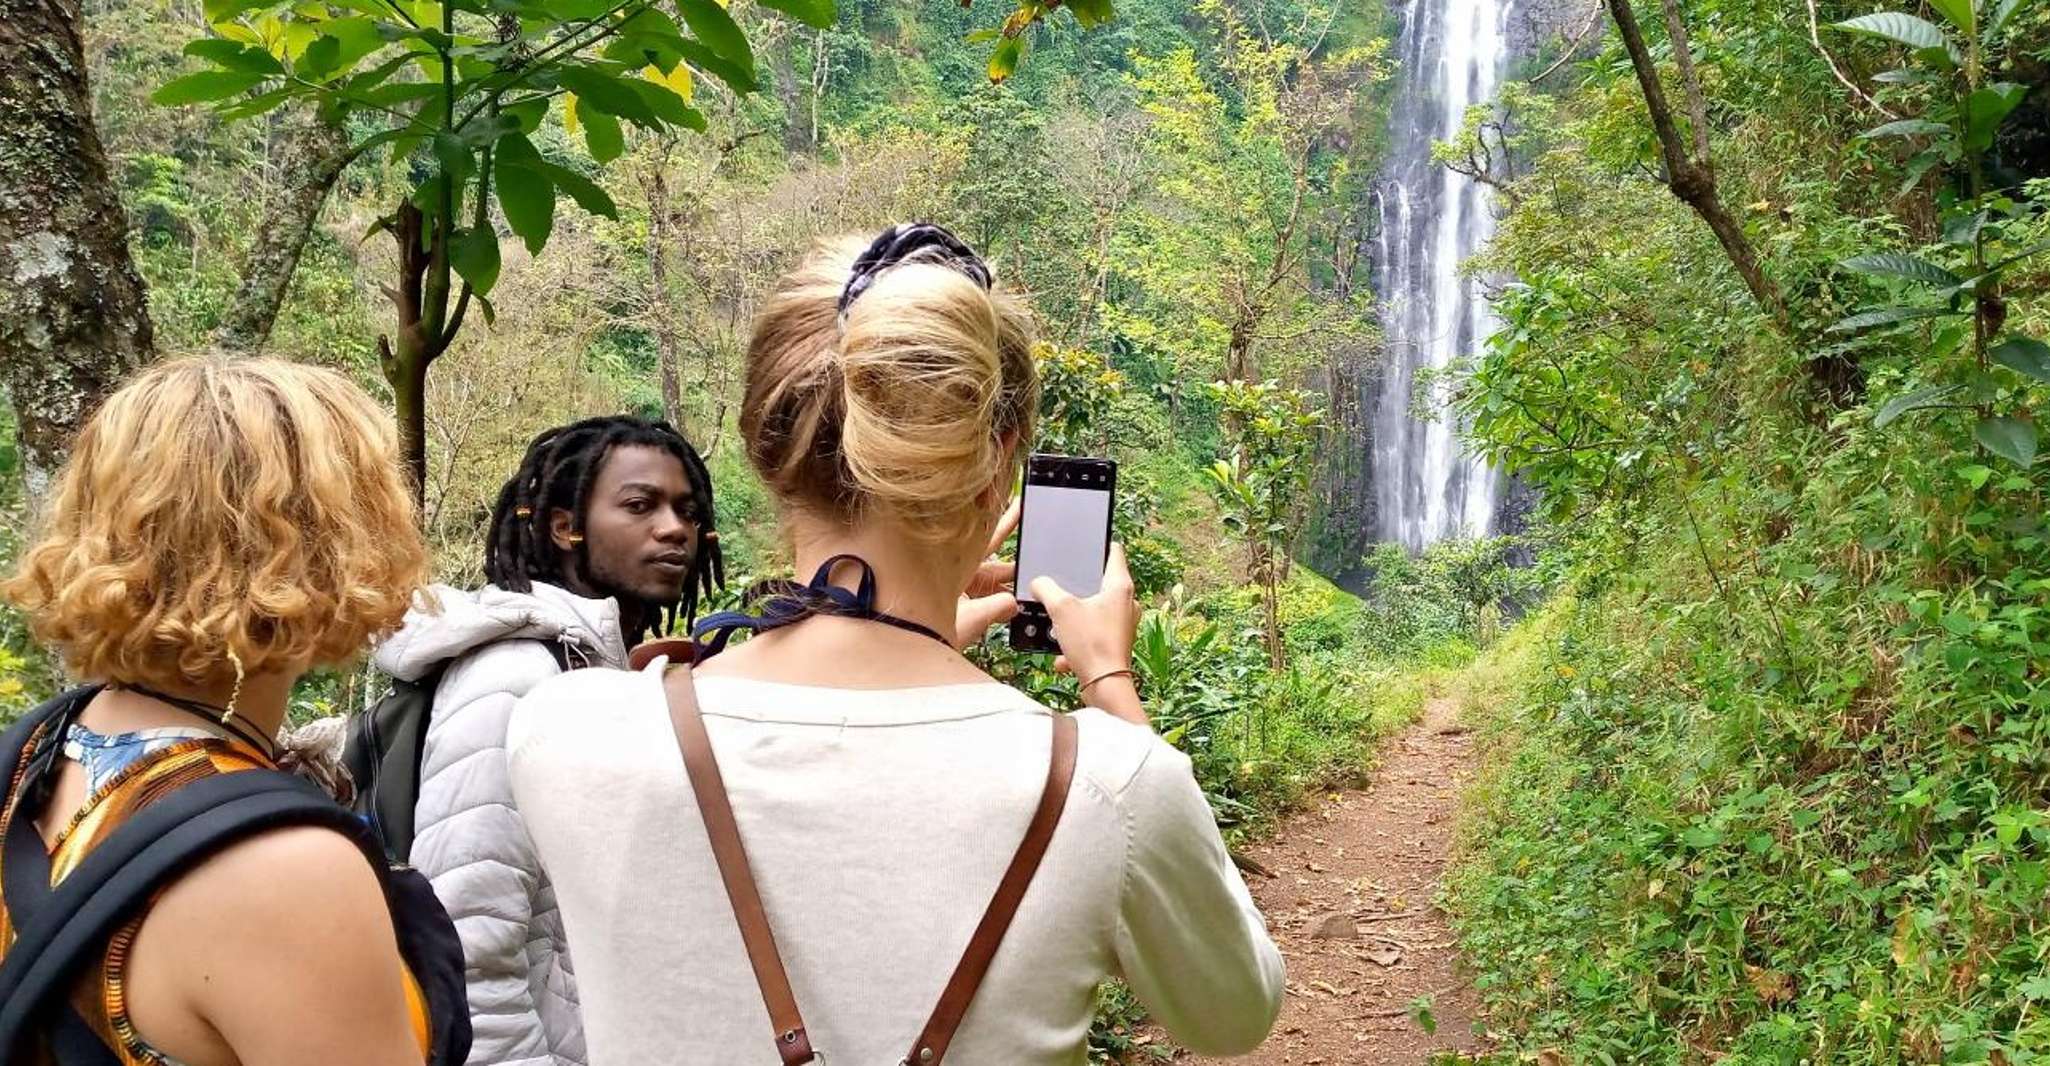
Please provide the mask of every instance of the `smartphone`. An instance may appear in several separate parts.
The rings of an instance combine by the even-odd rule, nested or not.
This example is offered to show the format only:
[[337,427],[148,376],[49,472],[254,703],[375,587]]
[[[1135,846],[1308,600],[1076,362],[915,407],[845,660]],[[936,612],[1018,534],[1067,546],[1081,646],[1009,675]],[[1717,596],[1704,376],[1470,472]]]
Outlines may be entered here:
[[1009,622],[1010,644],[1019,650],[1057,654],[1061,651],[1044,607],[1033,598],[1030,587],[1035,577],[1050,576],[1062,589],[1081,598],[1099,593],[1111,537],[1112,504],[1116,481],[1116,463],[1110,459],[1034,454],[1027,461],[1022,495],[1016,588],[1021,612]]

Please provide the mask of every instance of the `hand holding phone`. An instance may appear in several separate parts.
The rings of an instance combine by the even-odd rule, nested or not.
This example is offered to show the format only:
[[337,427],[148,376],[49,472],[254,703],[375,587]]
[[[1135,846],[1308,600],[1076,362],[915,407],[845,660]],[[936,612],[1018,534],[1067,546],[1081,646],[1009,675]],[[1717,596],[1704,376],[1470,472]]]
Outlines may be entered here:
[[1009,637],[1014,649],[1060,654],[1064,647],[1055,639],[1055,622],[1034,590],[1039,579],[1048,577],[1069,596],[1087,598],[1099,593],[1108,559],[1116,464],[1108,459],[1035,454],[1027,460],[1021,504],[1017,574],[1019,613],[1010,620]]

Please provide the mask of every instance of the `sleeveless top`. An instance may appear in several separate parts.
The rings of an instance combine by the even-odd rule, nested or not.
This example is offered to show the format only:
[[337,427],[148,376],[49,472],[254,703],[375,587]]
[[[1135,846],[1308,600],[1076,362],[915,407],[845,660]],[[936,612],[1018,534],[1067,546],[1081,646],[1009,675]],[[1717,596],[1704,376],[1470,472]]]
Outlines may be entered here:
[[[52,884],[61,883],[97,845],[135,813],[181,788],[214,775],[274,767],[259,751],[242,741],[208,735],[157,746],[118,771],[95,790],[62,830],[50,850]],[[151,1046],[136,1031],[129,1014],[126,985],[129,950],[148,912],[147,908],[116,930],[99,959],[82,973],[70,997],[76,1010],[124,1066],[181,1066],[177,1061]],[[413,1030],[425,1061],[432,1042],[426,998],[413,973],[402,973]],[[15,815],[14,805],[26,764],[9,783],[4,807],[0,807],[0,832]],[[16,939],[16,931],[0,897],[0,958]],[[25,1066],[57,1066],[53,1055],[32,1037]]]

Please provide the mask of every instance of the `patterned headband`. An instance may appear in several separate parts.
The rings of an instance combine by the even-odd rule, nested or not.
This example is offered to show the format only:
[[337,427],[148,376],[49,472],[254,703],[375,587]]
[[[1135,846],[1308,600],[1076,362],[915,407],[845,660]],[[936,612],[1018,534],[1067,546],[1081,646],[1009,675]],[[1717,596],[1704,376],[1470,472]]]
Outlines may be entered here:
[[856,260],[849,278],[838,301],[838,313],[843,319],[854,301],[867,291],[879,275],[890,268],[906,262],[928,263],[953,269],[974,281],[986,290],[993,288],[993,276],[989,267],[973,249],[945,228],[931,222],[899,223],[881,233]]

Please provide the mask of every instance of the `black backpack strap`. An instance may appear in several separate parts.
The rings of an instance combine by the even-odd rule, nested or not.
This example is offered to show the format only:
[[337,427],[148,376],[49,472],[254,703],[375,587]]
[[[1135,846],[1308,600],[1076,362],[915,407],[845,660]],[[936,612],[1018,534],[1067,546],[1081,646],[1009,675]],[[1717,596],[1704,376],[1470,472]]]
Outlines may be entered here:
[[382,880],[387,870],[361,822],[303,779],[278,771],[247,769],[199,780],[140,810],[100,844],[54,889],[49,884],[48,855],[27,811],[16,811],[8,820],[0,860],[0,882],[18,936],[0,960],[0,1049],[13,1048],[29,1029],[50,1016],[43,1008],[75,978],[80,964],[157,889],[228,844],[268,829],[292,825],[322,826],[342,832],[363,850]]

